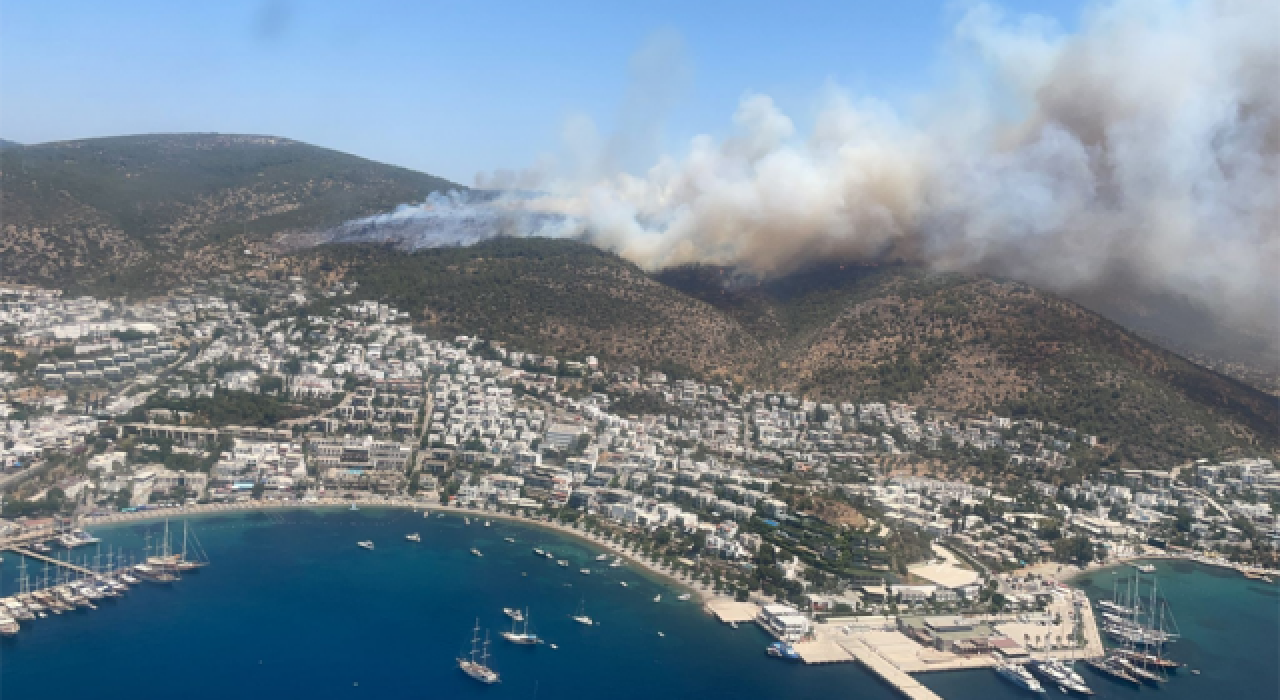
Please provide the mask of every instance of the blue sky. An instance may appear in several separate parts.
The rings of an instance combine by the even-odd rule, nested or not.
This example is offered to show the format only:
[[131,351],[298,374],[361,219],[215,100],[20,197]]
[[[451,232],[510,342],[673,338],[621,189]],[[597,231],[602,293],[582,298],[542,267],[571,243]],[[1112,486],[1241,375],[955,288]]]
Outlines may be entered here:
[[[684,45],[679,65],[688,73],[663,120],[662,146],[679,151],[695,133],[721,134],[744,93],[765,93],[802,120],[826,85],[837,84],[858,94],[900,102],[935,85],[953,24],[964,5],[932,1],[787,3],[654,1],[636,3],[346,2],[122,0],[110,3],[51,0],[6,1],[0,4],[0,136],[25,143],[143,132],[205,131],[263,133],[288,137],[438,174],[470,185],[477,172],[526,166],[558,147],[567,118],[586,114],[606,133],[615,127],[627,99],[631,57],[656,36]],[[1030,11],[1054,17],[1069,29],[1080,12],[1077,2],[1019,0],[996,3],[1013,15]]]

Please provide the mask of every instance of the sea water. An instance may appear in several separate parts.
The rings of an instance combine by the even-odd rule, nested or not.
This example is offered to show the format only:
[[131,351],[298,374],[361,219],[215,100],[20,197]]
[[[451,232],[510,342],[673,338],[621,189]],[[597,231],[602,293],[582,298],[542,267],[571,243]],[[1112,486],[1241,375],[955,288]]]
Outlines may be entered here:
[[[23,623],[20,635],[0,641],[0,698],[318,698],[786,698],[899,698],[898,694],[855,663],[807,666],[765,656],[770,638],[750,623],[733,630],[709,617],[696,602],[676,601],[679,589],[631,566],[613,568],[595,560],[599,547],[522,523],[495,519],[487,529],[477,517],[466,527],[461,516],[436,517],[394,508],[356,511],[308,510],[204,516],[190,520],[213,564],[169,586],[143,583],[116,600],[101,600],[96,611],[82,610]],[[1276,697],[1276,605],[1275,589],[1201,567],[1161,568],[1161,578],[1184,635],[1171,654],[1204,674],[1182,673],[1159,691],[1166,698],[1193,698],[1212,693],[1235,698]],[[947,699],[1026,697],[987,670],[917,676]],[[458,671],[455,658],[468,650],[476,618],[491,637],[491,664],[502,676],[501,685],[484,687]],[[162,522],[95,528],[105,545],[137,553],[162,532]],[[531,647],[511,645],[499,636],[512,625],[503,607],[529,608],[532,630],[550,643]],[[7,553],[0,567],[0,593],[15,592],[18,557]],[[1103,699],[1153,691],[1118,687],[1082,671]],[[1093,574],[1090,594],[1110,596],[1111,576],[1105,571]],[[569,619],[583,600],[596,625],[587,628]],[[538,546],[571,563],[567,568],[531,552]],[[169,523],[175,544],[181,539],[181,522]],[[376,542],[374,552],[355,546],[365,538]],[[29,561],[29,575],[43,574],[43,565]],[[404,540],[409,532],[420,532],[421,544]],[[75,556],[93,555],[93,548],[80,548]]]

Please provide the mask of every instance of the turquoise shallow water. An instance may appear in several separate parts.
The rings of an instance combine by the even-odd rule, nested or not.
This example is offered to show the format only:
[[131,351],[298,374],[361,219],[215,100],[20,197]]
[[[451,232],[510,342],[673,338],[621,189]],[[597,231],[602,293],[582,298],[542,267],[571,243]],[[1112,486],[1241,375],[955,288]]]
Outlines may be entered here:
[[[0,642],[0,698],[258,698],[657,698],[897,698],[897,694],[855,664],[803,667],[768,658],[762,652],[769,638],[750,624],[733,631],[675,597],[679,591],[629,568],[610,569],[592,560],[597,551],[586,543],[520,524],[494,520],[491,528],[396,510],[365,510],[212,516],[192,521],[215,564],[170,587],[144,585],[94,611],[71,613],[25,623],[19,636]],[[1277,598],[1271,589],[1196,568],[1162,576],[1185,636],[1175,655],[1205,670],[1202,676],[1183,675],[1159,691],[1107,687],[1099,678],[1093,684],[1104,698],[1155,692],[1174,699],[1229,691],[1235,698],[1277,697]],[[453,659],[467,644],[476,616],[493,634],[493,666],[504,676],[500,686],[484,687],[460,674]],[[923,675],[922,680],[949,699],[1025,697],[988,672]],[[529,606],[535,630],[560,649],[514,647],[496,636],[510,624],[500,608]],[[161,527],[155,523],[102,529],[103,541],[140,551],[145,533]],[[585,628],[568,619],[582,597],[599,626]],[[13,591],[18,557],[6,555],[0,573],[4,592]],[[530,552],[537,545],[573,562],[567,570]],[[424,542],[415,545],[402,539],[408,531],[420,531]],[[354,546],[362,538],[376,541],[376,552]],[[1110,576],[1104,573],[1093,577],[1110,594]],[[468,554],[473,545],[485,553],[482,559]]]

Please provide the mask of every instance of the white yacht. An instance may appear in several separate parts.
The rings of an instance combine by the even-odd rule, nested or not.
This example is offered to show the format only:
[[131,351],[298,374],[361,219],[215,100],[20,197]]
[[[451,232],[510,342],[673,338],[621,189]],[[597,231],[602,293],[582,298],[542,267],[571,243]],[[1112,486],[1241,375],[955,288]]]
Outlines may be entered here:
[[375,546],[371,540],[357,541],[357,545],[362,548],[369,550],[374,550]]
[[653,602],[657,603],[661,602],[661,594],[659,594],[654,597]]
[[573,615],[571,617],[574,621],[584,625],[590,626],[594,624],[593,620],[585,612],[585,598],[580,603],[578,611]]
[[405,540],[416,543],[421,541],[421,537],[419,533],[411,533],[406,535]]
[[471,554],[477,557],[483,557],[483,555],[479,550],[475,548],[471,548],[470,551]]
[[1022,665],[1001,662],[996,668],[997,673],[1003,678],[1016,686],[1033,693],[1040,694],[1046,693],[1043,687]]
[[[509,632],[503,632],[502,635],[504,639],[515,644],[528,645],[540,644],[542,641],[536,634],[529,632],[529,616],[526,611],[520,620],[513,619],[512,630]],[[522,631],[517,632],[517,624],[523,623]]]

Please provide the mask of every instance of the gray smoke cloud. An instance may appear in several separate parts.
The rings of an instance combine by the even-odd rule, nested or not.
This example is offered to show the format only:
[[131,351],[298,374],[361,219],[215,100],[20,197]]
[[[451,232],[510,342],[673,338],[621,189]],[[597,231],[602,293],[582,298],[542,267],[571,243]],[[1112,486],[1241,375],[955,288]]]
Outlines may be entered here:
[[726,138],[698,136],[682,154],[662,156],[647,171],[598,173],[618,149],[616,140],[598,138],[589,122],[571,124],[568,168],[541,163],[536,173],[498,178],[538,186],[537,197],[498,197],[479,206],[499,213],[493,218],[431,214],[434,229],[446,240],[481,237],[492,222],[511,235],[584,235],[650,269],[691,262],[733,265],[760,276],[787,273],[816,260],[907,259],[939,269],[993,273],[1060,291],[1127,289],[1175,295],[1219,314],[1266,328],[1275,327],[1280,294],[1275,278],[1280,266],[1280,167],[1280,96],[1280,6],[1272,0],[1117,0],[1086,9],[1077,32],[1065,33],[1043,18],[1008,18],[991,6],[977,5],[963,14],[946,49],[949,88],[917,99],[909,113],[832,88],[807,134],[766,94],[743,97]]

